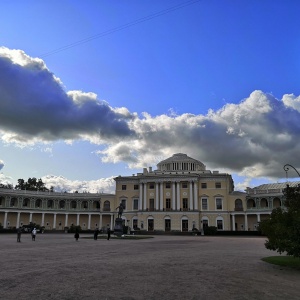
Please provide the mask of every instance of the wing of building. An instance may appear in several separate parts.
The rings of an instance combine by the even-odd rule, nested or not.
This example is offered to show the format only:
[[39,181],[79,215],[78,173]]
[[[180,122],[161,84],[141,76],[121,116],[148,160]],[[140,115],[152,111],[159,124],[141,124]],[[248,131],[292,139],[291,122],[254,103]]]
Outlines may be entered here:
[[108,226],[112,229],[118,212],[116,208],[122,203],[123,207],[122,217],[126,226],[138,230],[170,232],[171,231],[191,231],[195,229],[202,230],[208,226],[215,226],[218,230],[247,231],[257,230],[258,223],[263,219],[269,216],[273,208],[283,205],[283,190],[286,184],[265,184],[252,189],[248,188],[246,192],[234,191],[234,183],[230,174],[207,170],[203,163],[182,153],[177,153],[171,157],[158,163],[156,169],[144,168],[142,172],[129,176],[119,176],[115,178],[116,184],[115,194],[69,193],[46,193],[4,189],[0,189],[0,222],[4,228],[21,226],[30,222],[39,224],[47,229],[61,230],[72,225],[79,225],[84,229],[94,229]]

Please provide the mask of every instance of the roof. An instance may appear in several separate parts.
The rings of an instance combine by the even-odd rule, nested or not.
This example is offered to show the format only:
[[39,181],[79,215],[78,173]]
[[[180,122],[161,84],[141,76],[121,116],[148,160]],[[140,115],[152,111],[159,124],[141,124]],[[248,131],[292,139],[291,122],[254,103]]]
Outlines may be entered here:
[[299,185],[300,183],[300,181],[295,181],[293,182],[276,183],[265,184],[259,185],[261,186],[254,187],[254,189],[262,190],[275,189],[282,189],[286,188],[287,183],[290,187],[295,187]]

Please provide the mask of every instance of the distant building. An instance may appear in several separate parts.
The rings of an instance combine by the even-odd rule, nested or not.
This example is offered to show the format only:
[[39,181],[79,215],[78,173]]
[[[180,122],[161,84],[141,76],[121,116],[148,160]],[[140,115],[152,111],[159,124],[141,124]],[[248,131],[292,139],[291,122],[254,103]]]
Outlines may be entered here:
[[50,229],[61,230],[72,225],[79,225],[84,229],[92,229],[106,227],[108,223],[112,229],[117,215],[117,208],[122,202],[124,224],[133,229],[168,232],[173,231],[191,231],[195,229],[202,230],[208,226],[215,226],[219,230],[247,231],[257,230],[258,223],[270,215],[273,208],[283,205],[283,191],[285,184],[270,184],[262,185],[252,189],[247,188],[246,192],[234,191],[234,184],[230,174],[207,170],[205,165],[200,161],[178,152],[171,157],[158,163],[156,171],[150,168],[144,168],[142,173],[138,173],[131,176],[119,176],[115,178],[116,184],[115,194],[91,193],[51,193],[0,189],[0,221],[4,228],[21,226],[32,222]]

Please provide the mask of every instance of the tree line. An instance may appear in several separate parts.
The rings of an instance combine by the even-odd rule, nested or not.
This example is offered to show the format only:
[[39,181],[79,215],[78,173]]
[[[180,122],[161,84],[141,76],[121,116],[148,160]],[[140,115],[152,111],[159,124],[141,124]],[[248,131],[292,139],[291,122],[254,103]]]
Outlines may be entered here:
[[[32,178],[28,178],[27,182],[23,179],[18,179],[18,183],[19,184],[15,185],[14,189],[19,190],[38,191],[46,192],[51,191],[49,192],[54,192],[54,188],[52,185],[49,190],[45,185],[45,184],[40,177],[40,179],[38,179],[34,177]],[[13,185],[11,184],[0,184],[0,188],[13,189]]]

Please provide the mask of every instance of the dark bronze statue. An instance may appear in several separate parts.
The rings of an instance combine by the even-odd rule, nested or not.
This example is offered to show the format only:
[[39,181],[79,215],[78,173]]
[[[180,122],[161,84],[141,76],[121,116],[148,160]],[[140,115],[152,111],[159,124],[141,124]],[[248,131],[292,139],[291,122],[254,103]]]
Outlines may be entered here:
[[115,209],[118,209],[118,218],[121,218],[124,208],[121,202],[120,205]]

